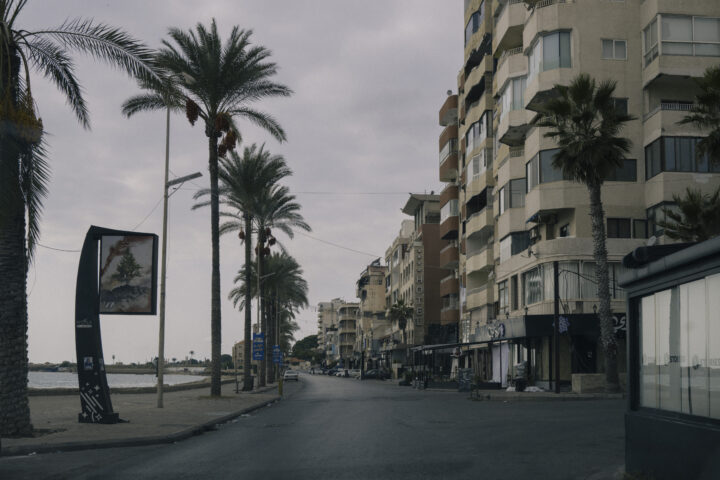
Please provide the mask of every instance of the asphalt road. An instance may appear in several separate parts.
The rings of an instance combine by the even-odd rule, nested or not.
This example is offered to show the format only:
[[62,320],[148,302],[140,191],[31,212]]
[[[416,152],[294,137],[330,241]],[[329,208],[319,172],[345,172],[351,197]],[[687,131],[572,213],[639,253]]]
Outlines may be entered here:
[[171,445],[95,450],[16,457],[0,458],[0,479],[70,478],[75,479],[193,479],[198,478],[271,479],[513,479],[517,478],[550,479],[608,479],[622,466],[624,453],[623,400],[553,401],[469,401],[465,394],[421,391],[388,382],[302,375],[298,384],[287,384],[284,400],[223,425],[215,431]]

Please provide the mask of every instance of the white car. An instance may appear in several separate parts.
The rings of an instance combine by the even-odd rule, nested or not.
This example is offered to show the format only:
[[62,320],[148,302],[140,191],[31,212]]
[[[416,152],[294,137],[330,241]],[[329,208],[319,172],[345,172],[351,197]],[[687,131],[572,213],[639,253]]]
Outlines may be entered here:
[[299,376],[297,371],[289,370],[288,370],[284,372],[283,379],[285,381],[293,380],[297,382],[298,380],[299,382]]
[[349,376],[353,378],[359,378],[361,373],[360,369],[352,369],[350,370],[349,371]]

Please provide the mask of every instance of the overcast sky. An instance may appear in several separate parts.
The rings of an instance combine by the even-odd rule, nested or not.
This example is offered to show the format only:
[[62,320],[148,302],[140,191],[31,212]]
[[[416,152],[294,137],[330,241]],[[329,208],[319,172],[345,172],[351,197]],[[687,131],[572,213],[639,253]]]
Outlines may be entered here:
[[[257,0],[161,1],[31,0],[17,24],[30,31],[59,25],[65,18],[90,17],[123,28],[155,48],[171,26],[188,29],[216,18],[223,39],[234,25],[255,31],[251,40],[270,49],[280,71],[275,79],[294,90],[293,97],[264,101],[255,106],[275,116],[287,132],[288,142],[280,144],[262,131],[246,123],[239,123],[245,143],[265,143],[270,152],[283,155],[295,174],[286,182],[302,205],[302,214],[314,230],[308,235],[280,239],[305,270],[311,307],[299,313],[297,339],[317,332],[316,303],[338,297],[355,302],[355,280],[368,263],[383,255],[406,217],[400,212],[409,192],[438,192],[438,111],[449,89],[456,90],[456,77],[462,61],[462,2],[458,0]],[[66,250],[79,250],[89,225],[161,234],[165,120],[162,112],[141,114],[127,120],[120,113],[121,102],[138,91],[134,82],[110,67],[77,55],[77,70],[91,114],[92,129],[86,132],[78,125],[60,93],[35,73],[32,86],[48,136],[52,178],[41,226],[41,245]],[[170,200],[166,330],[166,357],[185,358],[192,349],[195,358],[210,357],[210,233],[209,209],[191,211],[193,191],[208,185],[206,137],[201,126],[191,127],[183,115],[171,118],[171,171],[178,177],[200,170],[204,176],[176,192]],[[40,247],[29,273],[29,355],[32,362],[75,360],[74,297],[79,254]],[[154,316],[102,316],[101,321],[105,361],[145,361],[157,355],[158,319]],[[236,235],[221,238],[222,351],[229,354],[233,343],[243,338],[243,315],[226,299],[245,257]],[[320,240],[366,253],[353,253]]]

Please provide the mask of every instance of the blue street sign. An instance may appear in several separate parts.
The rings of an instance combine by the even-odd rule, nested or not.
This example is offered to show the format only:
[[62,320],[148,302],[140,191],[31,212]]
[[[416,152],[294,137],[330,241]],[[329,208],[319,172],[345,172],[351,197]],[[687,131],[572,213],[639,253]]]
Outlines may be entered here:
[[253,360],[264,360],[264,333],[259,333],[257,334],[253,334],[252,349],[252,356]]

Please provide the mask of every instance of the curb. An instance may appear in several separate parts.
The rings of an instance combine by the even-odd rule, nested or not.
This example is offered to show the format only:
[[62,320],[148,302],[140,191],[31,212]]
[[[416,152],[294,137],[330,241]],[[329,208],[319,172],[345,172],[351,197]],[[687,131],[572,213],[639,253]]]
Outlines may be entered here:
[[3,447],[0,456],[5,457],[58,452],[75,451],[91,449],[113,448],[151,445],[178,442],[214,429],[218,425],[225,423],[240,416],[262,408],[281,400],[281,396],[276,396],[261,403],[197,425],[181,431],[166,435],[138,437],[123,439],[86,442],[69,442],[54,444],[11,446]]
[[[75,387],[64,387],[62,388],[28,388],[28,396],[56,396],[79,395],[79,390]],[[202,381],[185,383],[173,385],[164,384],[163,393],[181,391],[204,388],[209,388],[211,384],[210,381],[204,380]],[[150,387],[124,387],[110,388],[110,394],[147,394],[156,393],[158,387],[152,386]],[[221,385],[229,384],[235,382],[235,380],[226,378],[221,380]]]

